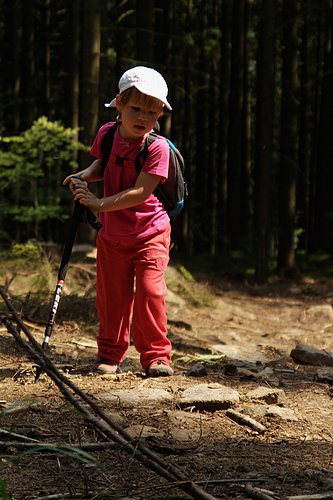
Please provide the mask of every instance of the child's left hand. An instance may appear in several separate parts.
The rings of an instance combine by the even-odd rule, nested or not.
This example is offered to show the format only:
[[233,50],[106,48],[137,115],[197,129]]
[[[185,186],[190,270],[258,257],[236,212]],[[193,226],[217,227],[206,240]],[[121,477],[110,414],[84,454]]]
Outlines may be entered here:
[[79,184],[78,184],[76,185],[75,186],[75,191],[74,200],[78,200],[81,204],[83,204],[92,210],[98,212],[100,207],[100,199],[95,196],[89,189],[87,186]]

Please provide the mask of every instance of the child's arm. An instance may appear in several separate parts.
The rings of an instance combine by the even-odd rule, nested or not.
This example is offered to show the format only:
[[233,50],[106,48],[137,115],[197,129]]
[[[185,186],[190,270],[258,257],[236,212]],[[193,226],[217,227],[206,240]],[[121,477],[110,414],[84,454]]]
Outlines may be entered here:
[[90,166],[83,170],[76,173],[68,176],[64,179],[63,184],[64,185],[66,185],[70,182],[70,178],[74,175],[77,177],[80,177],[83,181],[90,182],[95,182],[101,180],[103,180],[103,171],[101,161],[100,159],[96,159],[96,160],[92,162]]
[[103,198],[97,198],[86,186],[78,185],[75,186],[75,194],[74,199],[87,206],[93,211],[102,212],[114,211],[129,208],[144,202],[157,186],[161,180],[161,176],[141,172],[138,177],[134,187],[125,190],[109,197]]

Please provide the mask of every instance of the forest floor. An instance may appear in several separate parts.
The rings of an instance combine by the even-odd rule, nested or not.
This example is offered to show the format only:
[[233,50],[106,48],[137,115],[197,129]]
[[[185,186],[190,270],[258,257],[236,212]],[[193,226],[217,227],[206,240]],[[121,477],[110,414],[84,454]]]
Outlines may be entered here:
[[[52,358],[56,366],[132,437],[132,453],[102,434],[76,410],[45,372],[35,384],[35,364],[24,349],[7,330],[4,324],[0,324],[0,449],[1,453],[0,498],[18,500],[70,498],[127,499],[160,499],[205,498],[200,492],[188,494],[184,482],[168,481],[140,461],[135,452],[141,442],[165,463],[170,464],[214,499],[270,499],[319,498],[333,498],[333,444],[332,379],[317,377],[323,367],[296,363],[289,354],[297,345],[302,344],[331,353],[333,349],[333,276],[305,278],[297,283],[276,278],[261,287],[242,281],[187,271],[172,261],[167,272],[169,333],[173,346],[174,377],[150,379],[141,371],[137,352],[131,347],[119,374],[108,376],[91,373],[89,366],[96,358],[95,271],[94,253],[86,255],[75,253],[68,272],[51,343]],[[57,257],[52,257],[51,264],[1,260],[0,283],[35,338],[41,345],[55,282]],[[48,293],[29,293],[41,278],[48,279],[50,287]],[[2,318],[9,315],[4,302],[0,307]],[[241,423],[234,417],[240,414],[246,419]]]

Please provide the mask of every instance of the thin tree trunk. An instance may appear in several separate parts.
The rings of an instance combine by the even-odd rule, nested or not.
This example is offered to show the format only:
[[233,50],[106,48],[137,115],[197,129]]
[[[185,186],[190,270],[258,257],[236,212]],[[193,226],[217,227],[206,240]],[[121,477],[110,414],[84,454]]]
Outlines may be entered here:
[[327,20],[325,45],[324,62],[322,81],[320,111],[318,140],[317,157],[316,184],[316,194],[314,236],[314,248],[324,250],[331,251],[333,242],[333,223],[332,219],[333,203],[333,171],[332,167],[333,147],[333,115],[332,111],[333,107],[333,46],[332,48],[333,11],[332,0],[326,0]]
[[[208,251],[210,234],[207,230],[207,222],[210,216],[210,204],[211,188],[209,180],[209,172],[210,168],[209,157],[209,150],[211,146],[209,124],[210,110],[210,97],[209,92],[211,76],[209,59],[202,49],[199,54],[199,66],[200,70],[197,74],[197,83],[198,87],[196,105],[200,119],[196,121],[196,133],[199,140],[199,145],[196,152],[196,163],[198,166],[195,173],[195,198],[197,209],[194,215],[195,222],[201,236],[200,247],[200,251]],[[208,18],[209,7],[207,3],[200,4],[200,43],[201,47],[205,47],[207,42]]]
[[137,24],[136,29],[136,55],[137,61],[141,64],[149,66],[154,63],[154,49],[155,15],[154,10],[155,0],[136,0],[136,20]]
[[298,157],[297,159],[298,137],[298,102],[299,94],[298,67],[298,41],[299,19],[299,0],[284,0],[283,8],[284,30],[283,40],[284,46],[282,76],[281,132],[280,139],[280,230],[278,257],[278,269],[280,273],[288,277],[297,277],[299,273],[296,263],[295,254],[296,242],[295,238],[296,210],[296,186]]
[[[80,0],[72,0],[69,5],[68,12],[68,39],[67,62],[68,82],[67,87],[68,91],[66,96],[68,113],[67,120],[68,125],[73,128],[79,128],[79,109],[80,87],[80,25],[77,21],[80,17]],[[85,93],[85,88],[81,88],[84,95]],[[81,57],[85,57],[84,53]],[[78,132],[76,138],[78,140]]]
[[300,69],[300,121],[299,144],[299,196],[297,202],[297,208],[300,215],[300,225],[304,233],[301,236],[302,246],[307,252],[309,245],[309,220],[310,180],[310,161],[311,155],[310,132],[310,121],[309,119],[311,107],[309,87],[310,70],[309,65],[309,26],[307,10],[307,1],[303,0],[301,12],[306,16],[302,19],[301,38],[301,55],[302,65]]
[[[100,4],[99,0],[84,0],[83,5],[83,49],[81,63],[80,122],[81,131],[80,134],[80,139],[85,145],[90,145],[96,133],[97,129],[100,102],[99,97],[99,78],[100,56],[100,39],[101,35],[100,30]],[[89,157],[88,162],[91,162]]]
[[220,101],[220,114],[219,143],[218,147],[220,154],[220,166],[218,179],[219,195],[219,199],[218,204],[219,208],[218,212],[220,241],[219,241],[222,254],[226,252],[228,245],[228,210],[227,206],[228,192],[228,142],[229,120],[230,77],[230,55],[231,37],[232,15],[232,0],[224,0],[222,8],[221,33],[222,31],[221,48]]
[[51,24],[51,0],[45,0],[43,7],[44,32],[43,35],[43,72],[42,95],[42,104],[43,114],[47,116],[50,104],[51,92],[51,55],[50,38],[49,36]]
[[4,24],[5,32],[5,51],[6,57],[2,59],[3,76],[2,74],[4,89],[4,96],[3,106],[4,110],[2,120],[6,130],[10,133],[17,133],[20,128],[21,119],[20,110],[21,73],[20,49],[22,42],[22,6],[19,0],[14,1],[10,0],[6,0],[5,5],[5,20]]
[[268,276],[271,211],[270,201],[271,197],[272,144],[273,140],[274,106],[272,90],[274,86],[274,72],[275,39],[274,35],[275,23],[275,0],[266,0],[263,4],[263,11],[260,19],[257,64],[257,92],[256,115],[255,162],[255,213],[257,249],[256,266],[256,282],[261,283],[266,282]]
[[[309,251],[315,251],[318,249],[317,240],[317,229],[319,232],[321,227],[317,228],[317,206],[316,202],[317,184],[317,171],[319,167],[319,157],[318,150],[320,142],[320,132],[319,128],[320,118],[320,104],[321,92],[320,85],[316,84],[314,89],[313,118],[312,122],[310,172],[309,177],[310,188],[309,192],[310,196],[309,221]],[[327,28],[327,21],[326,16],[323,16],[320,10],[317,13],[316,25],[315,50],[315,66],[314,70],[313,81],[317,82],[321,82],[323,69],[323,55],[325,52],[324,48]]]
[[[100,28],[101,24],[100,11],[100,0],[83,0],[83,20],[82,25],[83,29],[82,38],[81,73],[80,96],[80,131],[79,138],[82,143],[88,146],[92,144],[93,139],[96,134],[98,126],[98,119],[100,110],[99,87],[100,53],[101,33]],[[81,241],[92,241],[95,236],[93,230],[87,225],[80,225],[77,238]],[[85,168],[93,161],[87,153],[80,158],[80,167]]]
[[252,229],[253,225],[251,205],[252,201],[252,184],[251,179],[252,175],[251,146],[252,148],[251,139],[252,116],[251,112],[252,104],[252,95],[250,77],[250,62],[252,58],[250,38],[249,34],[250,30],[250,8],[249,1],[245,0],[244,13],[244,45],[243,49],[244,53],[243,64],[244,64],[243,97],[243,116],[242,149],[243,153],[242,157],[241,186],[241,217],[242,225],[241,235],[243,240],[247,241],[247,250],[252,249],[253,239],[253,233]]
[[[186,175],[188,182],[190,195],[186,202],[186,204],[179,233],[180,239],[180,249],[191,255],[194,251],[194,238],[195,240],[193,220],[195,217],[195,172],[196,142],[193,138],[193,128],[196,121],[197,113],[196,106],[193,106],[195,90],[195,79],[193,75],[194,71],[193,65],[190,64],[184,75],[184,114],[181,120],[178,114],[174,121],[175,122],[181,123],[182,131],[182,141],[183,153],[186,163]],[[180,52],[178,60],[179,67],[184,64],[193,57],[193,51],[187,47]],[[192,23],[192,0],[187,1],[186,16],[186,24],[190,30]],[[170,35],[173,36],[173,24],[170,25]]]
[[243,122],[244,88],[244,14],[245,0],[239,0],[233,4],[233,21],[231,67],[230,117],[229,138],[228,186],[228,200],[230,245],[232,249],[239,249],[240,244],[241,222],[241,193],[242,151],[241,146],[243,142],[243,130],[242,126]]
[[[218,206],[218,174],[219,160],[217,147],[218,145],[219,117],[219,94],[218,90],[220,86],[218,67],[218,57],[212,57],[210,68],[211,77],[210,82],[210,108],[209,113],[211,118],[210,129],[210,142],[211,146],[209,152],[209,159],[210,173],[209,171],[210,196],[208,196],[208,203],[210,206],[210,226],[209,251],[210,255],[215,256],[217,251],[218,227],[218,220],[217,216]],[[211,25],[213,26],[217,26],[220,18],[220,11],[219,2],[216,2],[213,9]]]
[[22,39],[21,62],[21,73],[22,77],[21,84],[21,125],[25,128],[30,127],[35,116],[35,87],[35,68],[34,25],[34,2],[31,0],[25,0],[22,4]]

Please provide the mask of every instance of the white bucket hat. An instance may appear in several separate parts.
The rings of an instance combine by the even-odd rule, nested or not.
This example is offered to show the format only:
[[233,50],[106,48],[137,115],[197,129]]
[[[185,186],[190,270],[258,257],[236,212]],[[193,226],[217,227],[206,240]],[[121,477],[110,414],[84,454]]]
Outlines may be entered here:
[[[154,69],[142,66],[137,66],[126,71],[119,80],[119,94],[131,87],[136,87],[141,92],[158,99],[171,111],[172,108],[167,99],[168,89],[166,82],[160,73],[155,70]],[[109,103],[105,103],[105,107],[116,107],[116,97]]]

